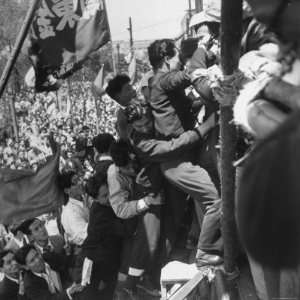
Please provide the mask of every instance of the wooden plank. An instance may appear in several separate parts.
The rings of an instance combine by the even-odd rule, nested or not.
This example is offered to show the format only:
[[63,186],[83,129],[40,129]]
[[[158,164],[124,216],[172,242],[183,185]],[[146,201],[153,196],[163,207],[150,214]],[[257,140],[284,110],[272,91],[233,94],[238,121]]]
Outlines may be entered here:
[[203,279],[205,277],[206,273],[199,271],[195,276],[182,287],[179,291],[169,298],[169,300],[182,300],[186,298],[197,286]]

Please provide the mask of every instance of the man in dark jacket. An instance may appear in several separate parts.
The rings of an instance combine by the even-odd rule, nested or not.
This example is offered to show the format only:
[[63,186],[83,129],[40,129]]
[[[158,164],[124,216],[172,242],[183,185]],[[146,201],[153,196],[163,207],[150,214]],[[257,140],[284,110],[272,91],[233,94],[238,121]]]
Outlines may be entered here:
[[31,300],[68,300],[72,299],[72,295],[82,290],[82,287],[78,285],[73,285],[65,291],[61,289],[59,282],[59,278],[57,274],[44,260],[40,254],[33,245],[26,245],[18,250],[16,254],[16,261],[28,270],[24,274],[24,283],[25,295]]
[[[125,109],[125,114],[129,123],[134,127],[130,139],[139,158],[145,163],[158,163],[162,166],[164,164],[179,161],[178,165],[173,168],[172,182],[178,183],[177,186],[192,196],[196,202],[205,201],[206,211],[202,225],[201,233],[199,238],[197,262],[199,266],[207,264],[218,264],[223,261],[219,255],[213,255],[213,253],[220,254],[222,250],[222,243],[220,233],[220,203],[217,192],[205,171],[199,166],[194,165],[189,162],[180,162],[180,158],[201,139],[215,126],[215,121],[214,117],[210,117],[206,122],[192,130],[182,133],[179,137],[168,140],[159,140],[155,138],[155,133],[152,115],[150,109],[137,104],[132,104]],[[206,180],[206,186],[203,187],[203,180]]]
[[[179,137],[184,131],[193,129],[195,123],[191,109],[190,99],[185,96],[184,89],[192,83],[189,74],[185,71],[180,71],[181,64],[179,57],[179,52],[176,48],[173,40],[157,40],[150,45],[148,49],[149,59],[155,73],[151,88],[151,95],[150,104],[154,118],[154,122],[157,138],[165,140],[169,140],[174,137]],[[195,158],[195,154],[198,149],[196,148],[185,152],[182,156],[176,159],[160,163],[162,172],[168,181],[191,196],[197,203],[201,202],[206,204],[206,211],[203,222],[198,247],[198,252],[196,256],[198,265],[200,266],[208,264],[219,264],[222,260],[221,256],[223,246],[220,237],[220,208],[218,192],[207,172],[202,168],[191,163]]]

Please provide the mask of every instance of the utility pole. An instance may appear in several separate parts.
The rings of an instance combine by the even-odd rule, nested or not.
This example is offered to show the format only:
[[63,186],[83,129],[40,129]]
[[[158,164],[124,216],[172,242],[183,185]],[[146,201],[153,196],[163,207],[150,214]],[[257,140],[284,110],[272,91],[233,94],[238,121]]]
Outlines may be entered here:
[[203,0],[195,0],[195,7],[196,13],[198,13],[202,11],[203,9]]
[[130,48],[132,52],[133,49],[133,39],[132,24],[132,19],[133,18],[129,17],[129,28],[128,28],[130,36]]

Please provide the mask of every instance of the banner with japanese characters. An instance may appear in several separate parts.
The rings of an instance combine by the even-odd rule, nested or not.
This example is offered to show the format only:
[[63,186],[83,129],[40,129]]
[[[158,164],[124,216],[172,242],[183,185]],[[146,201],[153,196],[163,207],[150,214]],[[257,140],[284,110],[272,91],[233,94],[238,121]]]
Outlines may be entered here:
[[36,75],[35,86],[38,91],[48,90],[52,85],[49,79],[52,75],[56,78],[64,78],[80,67],[82,63],[90,53],[98,49],[110,40],[110,33],[104,0],[41,0],[32,24],[30,39],[30,43],[29,54],[34,66]]

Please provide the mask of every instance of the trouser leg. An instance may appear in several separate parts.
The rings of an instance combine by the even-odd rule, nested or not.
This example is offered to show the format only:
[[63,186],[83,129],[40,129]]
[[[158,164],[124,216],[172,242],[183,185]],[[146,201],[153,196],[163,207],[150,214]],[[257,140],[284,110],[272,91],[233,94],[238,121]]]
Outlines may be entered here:
[[203,204],[205,211],[202,224],[198,247],[202,250],[208,252],[222,252],[223,248],[220,239],[220,228],[221,204],[217,190],[214,185],[207,172],[202,168],[189,162],[187,162],[180,160],[176,161],[161,163],[161,169],[165,177],[173,184],[183,191],[190,195],[196,202],[200,202]]
[[155,257],[159,242],[160,234],[160,224],[161,206],[152,206],[148,211],[139,217],[136,234],[135,234],[132,247],[129,266],[129,270],[128,274],[134,276],[141,276],[145,269],[149,268],[153,262]]

